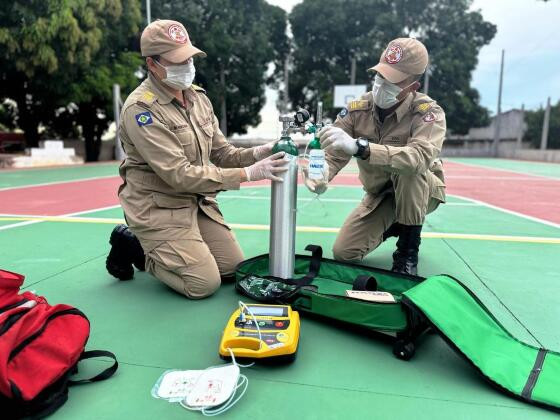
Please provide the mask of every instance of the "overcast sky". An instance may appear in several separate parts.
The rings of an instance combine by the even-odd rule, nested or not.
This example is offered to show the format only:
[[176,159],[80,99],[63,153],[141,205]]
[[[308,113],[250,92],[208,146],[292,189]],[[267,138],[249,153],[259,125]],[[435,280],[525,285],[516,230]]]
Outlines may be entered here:
[[[552,102],[556,103],[560,98],[560,38],[559,34],[560,0],[551,0],[547,2],[536,0],[474,0],[473,9],[479,9],[486,20],[497,25],[497,33],[490,44],[482,48],[479,54],[479,63],[473,75],[472,86],[478,90],[481,96],[481,103],[494,114],[496,110],[501,49],[505,49],[504,84],[503,88],[502,109],[519,108],[523,103],[527,109],[534,109],[546,103],[547,96],[551,96]],[[277,93],[267,88],[267,103],[261,112],[263,122],[258,128],[250,130],[249,136],[275,136],[278,129],[276,103]],[[281,7],[289,12],[294,5],[300,3],[300,0],[266,0],[270,3]]]

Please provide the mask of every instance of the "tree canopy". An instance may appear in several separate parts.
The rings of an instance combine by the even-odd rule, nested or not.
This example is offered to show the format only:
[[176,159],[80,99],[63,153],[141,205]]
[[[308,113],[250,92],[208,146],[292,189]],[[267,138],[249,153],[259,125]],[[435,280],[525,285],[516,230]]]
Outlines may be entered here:
[[[525,116],[525,121],[527,125],[527,129],[524,136],[524,140],[530,142],[534,147],[539,148],[541,143],[541,138],[544,119],[545,109],[541,107],[540,109],[533,111],[526,111]],[[556,104],[551,106],[549,125],[549,131],[547,147],[550,149],[560,149],[560,100]]]
[[[413,36],[422,41],[430,53],[430,76],[429,94],[440,103],[446,112],[449,129],[456,133],[466,133],[470,127],[485,125],[488,121],[488,111],[480,105],[478,92],[470,87],[471,75],[477,64],[478,51],[492,39],[496,31],[495,25],[484,21],[479,11],[470,11],[471,0],[305,0],[293,8],[290,18],[295,47],[289,90],[290,99],[294,106],[305,105],[313,107],[317,100],[324,100],[326,111],[332,102],[334,84],[348,84],[350,79],[351,59],[355,57],[357,65],[356,83],[371,85],[371,75],[365,70],[375,65],[388,42],[395,38]],[[330,113],[333,117],[335,113],[331,108]]]
[[71,133],[84,137],[89,148],[87,160],[97,160],[100,137],[110,122],[112,84],[118,82],[125,88],[138,85],[134,73],[140,63],[139,55],[129,49],[139,30],[140,6],[137,0],[86,0],[78,1],[56,0],[17,0],[0,9],[0,99],[9,98],[17,102],[17,115],[15,123],[24,131],[29,146],[36,146],[39,139],[39,127],[45,127],[47,134]]
[[262,0],[212,0],[176,0],[152,2],[152,18],[171,19],[177,20],[184,24],[194,45],[206,52],[208,57],[194,61],[197,71],[195,83],[205,88],[213,104],[217,115],[221,120],[225,107],[227,116],[227,133],[245,133],[248,127],[260,123],[259,113],[265,102],[264,90],[266,82],[275,84],[281,75],[279,71],[267,78],[268,65],[275,62],[277,70],[282,70],[282,62],[289,49],[286,31],[287,20],[285,11]]

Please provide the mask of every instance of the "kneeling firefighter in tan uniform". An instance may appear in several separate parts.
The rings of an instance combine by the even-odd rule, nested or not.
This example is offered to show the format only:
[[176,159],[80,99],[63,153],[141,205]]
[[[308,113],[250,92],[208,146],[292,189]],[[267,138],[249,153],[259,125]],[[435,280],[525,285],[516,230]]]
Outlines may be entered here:
[[377,71],[372,92],[366,93],[361,99],[352,102],[340,112],[333,126],[324,128],[320,134],[321,145],[325,149],[331,180],[355,155],[359,169],[359,177],[366,193],[361,203],[349,216],[342,227],[333,247],[333,254],[336,259],[346,261],[359,261],[390,236],[398,236],[397,249],[393,255],[393,271],[416,275],[421,231],[427,213],[434,211],[445,199],[445,188],[442,165],[439,158],[446,131],[445,113],[429,96],[416,92],[420,85],[419,81],[428,64],[428,54],[424,44],[412,38],[400,38],[391,42],[382,54],[379,63],[369,70]]
[[119,196],[128,226],[120,225],[113,230],[110,240],[112,247],[106,263],[109,273],[122,280],[132,279],[134,273],[133,264],[141,270],[146,269],[158,279],[176,291],[190,298],[203,298],[215,292],[223,278],[233,276],[236,265],[245,258],[231,230],[224,221],[215,197],[219,191],[238,189],[241,182],[268,179],[282,181],[276,175],[287,169],[281,152],[270,157],[274,142],[252,148],[237,148],[229,144],[220,130],[212,106],[203,89],[191,84],[195,74],[193,57],[207,55],[193,46],[183,25],[176,21],[158,20],[147,26],[141,35],[141,51],[146,60],[149,76],[127,99],[123,106],[119,134],[126,156],[119,170],[124,183],[119,187]]

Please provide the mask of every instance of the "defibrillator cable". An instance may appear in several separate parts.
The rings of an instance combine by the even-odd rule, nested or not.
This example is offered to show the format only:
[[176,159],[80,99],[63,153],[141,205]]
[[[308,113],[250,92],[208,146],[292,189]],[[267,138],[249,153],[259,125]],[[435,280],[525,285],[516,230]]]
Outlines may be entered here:
[[[228,400],[222,404],[218,406],[212,408],[202,407],[191,407],[185,403],[186,398],[178,403],[184,408],[191,411],[199,411],[205,416],[215,416],[223,413],[233,407],[244,395],[248,387],[248,379],[244,374],[239,374],[239,378],[234,390]],[[237,366],[242,366],[237,364],[232,350],[228,349],[232,358],[232,363]],[[241,392],[236,399],[237,392],[242,386]],[[211,369],[216,368],[216,366],[207,369]]]

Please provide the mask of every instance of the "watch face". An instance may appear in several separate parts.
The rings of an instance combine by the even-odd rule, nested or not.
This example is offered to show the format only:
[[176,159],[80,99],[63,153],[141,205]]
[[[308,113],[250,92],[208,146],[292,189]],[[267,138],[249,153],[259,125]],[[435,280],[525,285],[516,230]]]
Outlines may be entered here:
[[367,147],[369,143],[367,139],[361,138],[358,139],[360,145],[366,147]]

